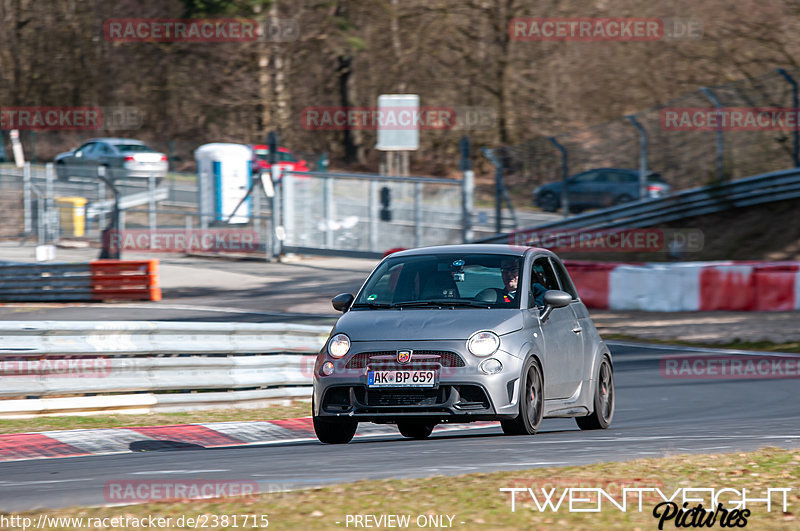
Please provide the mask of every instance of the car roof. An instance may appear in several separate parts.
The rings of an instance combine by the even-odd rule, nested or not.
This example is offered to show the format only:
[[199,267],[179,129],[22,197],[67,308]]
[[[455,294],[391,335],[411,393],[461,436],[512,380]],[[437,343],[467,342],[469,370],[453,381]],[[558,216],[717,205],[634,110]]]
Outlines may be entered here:
[[90,139],[82,144],[86,144],[92,142],[102,142],[112,144],[127,144],[146,145],[143,141],[134,139],[104,137],[102,138],[94,138]]
[[553,253],[547,249],[532,247],[516,246],[500,244],[460,244],[456,245],[446,245],[418,248],[399,251],[390,255],[390,257],[403,256],[412,256],[442,253],[470,253],[497,254],[523,256],[529,251],[541,251],[552,255]]
[[[640,170],[636,169],[618,168],[603,167],[598,168],[594,168],[583,171],[575,175],[596,171],[605,171],[629,173],[633,173],[638,174]],[[649,175],[656,174],[658,173],[648,170],[647,173]]]

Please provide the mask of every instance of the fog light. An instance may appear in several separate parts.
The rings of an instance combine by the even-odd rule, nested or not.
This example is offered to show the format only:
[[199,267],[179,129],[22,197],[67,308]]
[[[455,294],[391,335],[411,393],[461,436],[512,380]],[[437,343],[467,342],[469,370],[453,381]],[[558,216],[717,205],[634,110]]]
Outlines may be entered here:
[[502,363],[498,360],[494,358],[489,358],[481,363],[479,367],[484,373],[489,374],[496,374],[502,370]]
[[332,362],[331,361],[327,361],[325,362],[324,362],[321,368],[321,374],[325,376],[329,376],[333,374],[334,372],[334,366]]

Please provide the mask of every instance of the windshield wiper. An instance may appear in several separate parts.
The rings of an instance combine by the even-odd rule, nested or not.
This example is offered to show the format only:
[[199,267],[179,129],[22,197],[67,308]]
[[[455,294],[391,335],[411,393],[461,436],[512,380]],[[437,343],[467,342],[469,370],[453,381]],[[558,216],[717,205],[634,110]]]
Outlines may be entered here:
[[447,306],[458,306],[471,307],[488,308],[490,307],[489,303],[460,299],[448,299],[444,300],[407,301],[394,304],[395,307],[423,307],[434,306],[438,307]]
[[362,303],[352,304],[351,308],[367,307],[371,309],[388,309],[393,307],[394,305],[387,303],[366,302],[368,303]]

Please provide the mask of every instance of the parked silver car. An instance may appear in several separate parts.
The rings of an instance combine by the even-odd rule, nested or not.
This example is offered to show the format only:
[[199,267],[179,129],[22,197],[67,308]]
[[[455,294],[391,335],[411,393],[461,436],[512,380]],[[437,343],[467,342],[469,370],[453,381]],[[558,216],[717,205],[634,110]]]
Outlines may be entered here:
[[494,245],[454,245],[400,251],[381,260],[356,296],[341,293],[332,300],[334,308],[344,312],[315,362],[313,393],[313,423],[318,439],[325,443],[347,443],[353,438],[358,422],[395,423],[405,437],[425,439],[437,423],[500,420],[505,434],[534,434],[545,417],[574,417],[582,430],[608,428],[614,414],[614,385],[611,353],[600,337],[562,262],[546,249]]
[[149,147],[143,142],[138,140],[118,138],[96,138],[88,141],[78,148],[55,156],[55,163],[57,175],[60,180],[65,180],[71,177],[79,177],[98,178],[98,168],[102,167],[106,176],[112,180],[138,178],[149,178],[152,174],[157,179],[165,178],[168,168],[168,160],[166,155]]

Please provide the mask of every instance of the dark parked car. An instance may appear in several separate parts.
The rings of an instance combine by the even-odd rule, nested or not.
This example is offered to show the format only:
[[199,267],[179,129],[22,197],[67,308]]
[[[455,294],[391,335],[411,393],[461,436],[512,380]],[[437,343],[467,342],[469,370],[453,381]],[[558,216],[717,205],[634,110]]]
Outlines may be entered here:
[[614,414],[614,386],[611,353],[600,337],[563,264],[551,251],[537,248],[471,244],[423,248],[397,252],[381,260],[357,295],[341,294],[333,299],[334,309],[344,312],[316,360],[313,379],[313,424],[318,439],[325,443],[348,443],[353,437],[359,422],[393,423],[404,437],[425,439],[438,423],[499,420],[505,434],[534,435],[544,417],[573,417],[581,429],[607,429]]
[[[567,187],[570,210],[578,212],[590,208],[601,208],[620,204],[638,199],[639,195],[639,171],[631,169],[598,168],[585,171],[569,177]],[[562,182],[555,182],[538,187],[534,192],[534,204],[546,212],[556,212],[561,206]],[[647,178],[647,187],[648,197],[660,197],[669,194],[670,187],[659,174],[650,172]]]
[[149,178],[152,174],[158,179],[165,177],[168,169],[168,161],[166,155],[155,150],[138,140],[118,138],[96,138],[88,141],[78,148],[55,156],[55,162],[57,175],[60,180],[65,180],[71,177],[80,177],[97,178],[99,167],[104,167],[107,177],[111,179]]

